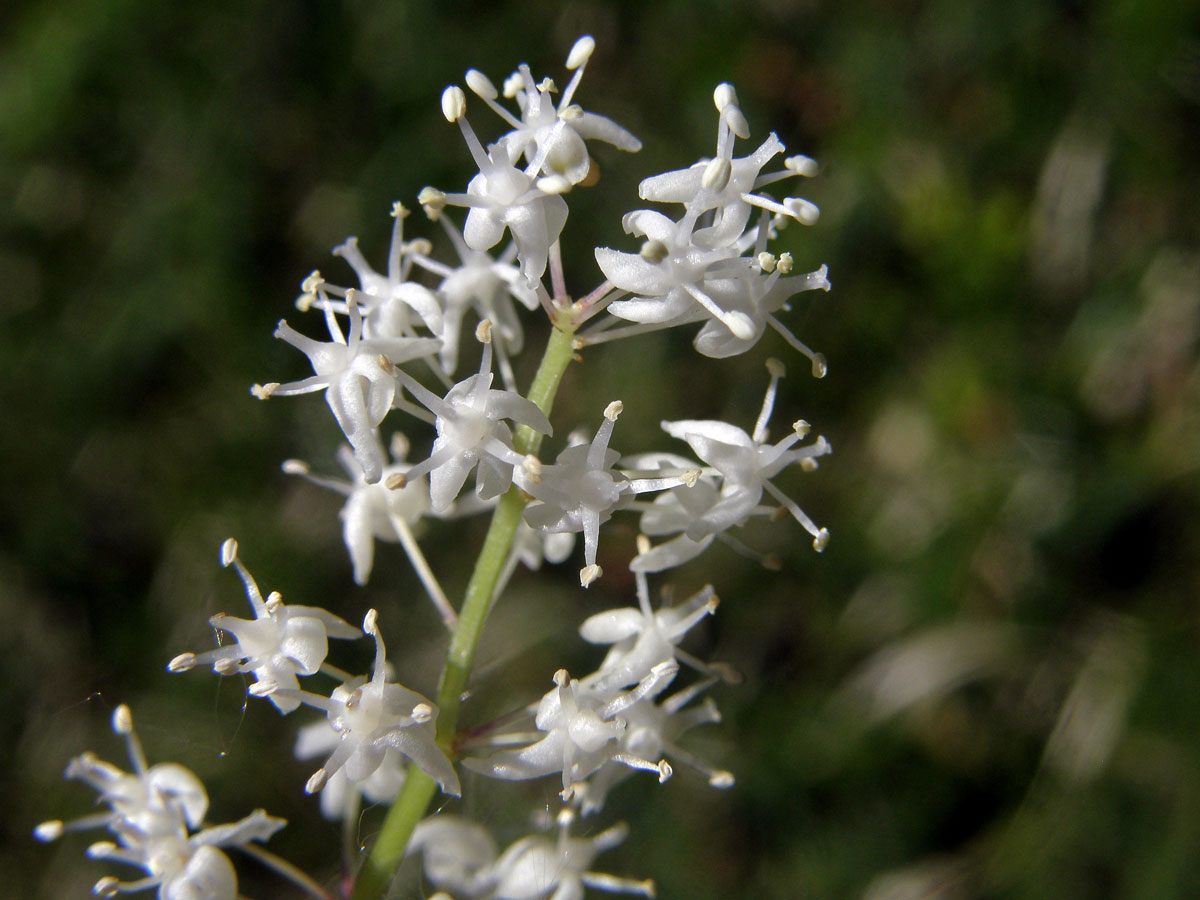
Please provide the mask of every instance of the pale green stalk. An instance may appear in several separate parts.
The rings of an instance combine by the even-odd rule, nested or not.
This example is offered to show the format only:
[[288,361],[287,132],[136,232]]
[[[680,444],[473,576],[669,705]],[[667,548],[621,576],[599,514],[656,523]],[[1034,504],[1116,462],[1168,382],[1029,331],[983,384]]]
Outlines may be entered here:
[[[474,569],[449,644],[437,696],[439,711],[437,724],[438,742],[448,752],[457,727],[461,701],[495,588],[508,557],[527,498],[515,485],[499,501]],[[409,767],[401,793],[389,810],[374,845],[357,878],[352,900],[376,900],[383,896],[388,883],[403,859],[413,830],[425,814],[437,785],[417,767]],[[571,313],[560,313],[527,397],[548,417],[563,374],[574,356],[574,321]],[[519,426],[514,437],[514,446],[521,455],[536,454],[543,436],[525,426]]]

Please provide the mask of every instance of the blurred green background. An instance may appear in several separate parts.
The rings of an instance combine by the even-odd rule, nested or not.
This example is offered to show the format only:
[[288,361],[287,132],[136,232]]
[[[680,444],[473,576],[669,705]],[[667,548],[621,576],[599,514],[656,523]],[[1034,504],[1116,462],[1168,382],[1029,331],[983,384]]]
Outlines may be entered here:
[[[0,473],[0,799],[0,896],[82,898],[106,868],[84,859],[88,836],[40,846],[29,835],[39,820],[88,812],[91,792],[60,780],[65,761],[86,748],[124,766],[108,714],[127,701],[152,761],[182,761],[207,780],[217,823],[261,806],[293,822],[271,845],[332,886],[340,834],[299,791],[312,766],[290,759],[294,723],[245,698],[241,681],[163,671],[173,654],[209,646],[211,613],[247,614],[239,582],[216,564],[219,542],[233,534],[262,586],[356,619],[375,605],[402,681],[430,693],[440,649],[436,621],[399,551],[382,552],[369,588],[355,589],[340,541],[337,498],[279,473],[281,460],[299,456],[332,475],[338,432],[320,398],[255,402],[249,384],[302,377],[306,361],[270,335],[280,316],[317,335],[291,304],[313,267],[344,284],[351,274],[328,250],[350,233],[382,265],[394,199],[410,205],[424,184],[459,190],[471,173],[460,137],[438,114],[439,91],[474,66],[499,82],[520,60],[555,78],[575,37],[592,32],[599,45],[577,99],[638,133],[647,149],[633,157],[600,146],[601,185],[575,195],[564,241],[568,276],[576,293],[594,286],[593,245],[633,249],[619,228],[641,178],[713,152],[715,83],[734,82],[757,143],[771,130],[823,168],[801,191],[823,208],[820,223],[782,236],[803,269],[829,263],[833,292],[799,297],[785,321],[831,362],[823,382],[773,334],[743,358],[715,362],[696,356],[685,333],[594,349],[567,379],[555,423],[594,428],[605,402],[625,400],[613,445],[624,452],[673,448],[658,419],[720,417],[751,427],[774,353],[790,364],[775,425],[806,417],[836,448],[818,474],[787,473],[778,483],[834,535],[821,557],[794,522],[750,529],[744,540],[782,558],[777,574],[720,547],[666,579],[682,597],[711,580],[724,602],[690,648],[736,665],[745,683],[712,691],[727,720],[689,735],[692,750],[736,772],[738,786],[721,794],[685,770],[661,788],[642,777],[622,785],[589,831],[626,818],[633,836],[597,861],[598,870],[657,880],[661,898],[1146,898],[1200,896],[1200,365],[1200,7],[1182,0],[846,2],[476,3],[39,0],[0,9]],[[619,515],[601,540],[605,577],[585,595],[572,587],[576,565],[517,578],[483,650],[476,721],[542,694],[559,665],[581,674],[600,657],[571,634],[583,615],[633,600],[627,575],[637,520]],[[471,780],[466,806],[511,841],[527,824],[508,810],[554,803],[554,784],[496,788]],[[461,587],[483,524],[432,527],[424,541],[452,596]],[[250,862],[239,863],[243,893],[255,898],[299,896]],[[469,115],[487,140],[500,124],[475,102]],[[365,668],[367,647],[345,650],[344,665]],[[429,893],[412,872],[401,895]],[[369,839],[379,811],[367,811],[360,836]],[[439,236],[415,215],[409,233]]]

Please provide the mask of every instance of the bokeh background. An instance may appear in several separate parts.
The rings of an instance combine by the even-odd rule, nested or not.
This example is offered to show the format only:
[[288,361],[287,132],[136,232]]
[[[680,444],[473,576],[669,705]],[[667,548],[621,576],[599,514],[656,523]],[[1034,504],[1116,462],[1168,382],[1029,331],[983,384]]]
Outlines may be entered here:
[[[264,587],[355,619],[377,606],[401,680],[431,693],[440,649],[436,620],[399,552],[382,553],[368,589],[354,588],[339,536],[338,498],[279,473],[281,460],[300,456],[331,475],[338,432],[319,397],[257,403],[248,385],[303,376],[304,358],[270,336],[282,315],[317,335],[291,304],[311,268],[347,284],[351,274],[328,250],[351,233],[381,262],[397,198],[411,205],[424,184],[459,190],[471,172],[458,134],[438,114],[439,91],[473,65],[500,81],[520,60],[555,78],[574,37],[590,31],[599,44],[578,100],[630,127],[647,145],[635,158],[600,147],[601,184],[576,196],[564,241],[570,285],[580,293],[596,282],[591,246],[633,247],[619,230],[640,178],[713,152],[715,83],[734,82],[757,142],[770,130],[823,167],[803,191],[823,208],[816,227],[788,229],[782,241],[805,269],[829,263],[833,292],[799,297],[786,321],[831,362],[822,381],[774,335],[739,360],[703,360],[683,333],[594,349],[567,378],[555,422],[593,427],[609,399],[626,402],[613,445],[622,450],[673,449],[658,419],[720,417],[751,426],[773,353],[789,363],[776,426],[806,417],[836,448],[817,474],[787,473],[778,483],[834,535],[821,557],[794,523],[750,529],[743,539],[782,561],[775,573],[722,547],[653,586],[684,595],[711,581],[724,602],[690,647],[739,668],[745,681],[711,691],[727,720],[690,734],[691,749],[736,773],[738,786],[722,794],[686,770],[661,788],[645,777],[623,784],[589,832],[625,818],[633,836],[597,861],[598,870],[657,880],[661,898],[1162,898],[1200,895],[1200,366],[1200,9],[1193,0],[726,2],[504,2],[17,0],[0,9],[0,731],[0,896],[82,898],[105,869],[85,859],[86,836],[40,846],[29,835],[39,820],[88,812],[91,792],[60,780],[65,761],[86,748],[125,764],[107,721],[116,703],[129,702],[152,761],[179,760],[207,780],[217,823],[261,806],[293,822],[271,845],[332,886],[342,837],[299,789],[313,765],[290,758],[294,723],[245,700],[241,681],[163,671],[173,654],[210,645],[209,614],[247,610],[237,578],[217,565],[217,545],[232,534]],[[577,565],[518,577],[496,616],[475,683],[476,723],[542,694],[559,665],[582,674],[599,656],[572,635],[583,614],[631,602],[634,518],[617,517],[601,544],[606,577],[585,594],[571,587]],[[526,828],[525,810],[554,803],[552,783],[505,789],[470,781],[466,809],[488,820],[503,844]],[[452,597],[463,584],[483,523],[431,527],[423,540]],[[249,861],[238,866],[250,898],[300,896]],[[470,117],[487,138],[500,126],[477,102]],[[399,897],[428,894],[414,871],[401,881]],[[345,666],[366,667],[366,647],[338,650]],[[367,810],[358,836],[368,840],[380,811]],[[410,232],[438,236],[414,215]]]

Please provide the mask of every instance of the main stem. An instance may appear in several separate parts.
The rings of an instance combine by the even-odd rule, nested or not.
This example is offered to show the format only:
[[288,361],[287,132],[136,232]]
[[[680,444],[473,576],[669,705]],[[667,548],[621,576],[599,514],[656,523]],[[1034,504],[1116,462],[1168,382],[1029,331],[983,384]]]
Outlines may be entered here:
[[[500,498],[478,558],[449,644],[436,698],[438,707],[437,736],[442,749],[447,751],[456,732],[461,702],[483,627],[499,577],[507,560],[527,499],[515,485]],[[352,900],[377,900],[382,897],[391,878],[402,861],[414,827],[423,818],[436,789],[436,783],[417,767],[409,766],[401,793],[388,811],[378,837],[355,882]],[[557,314],[552,333],[527,397],[548,417],[562,376],[573,357],[574,320],[569,311]],[[537,453],[543,436],[525,426],[519,426],[514,437],[514,448],[523,455]]]

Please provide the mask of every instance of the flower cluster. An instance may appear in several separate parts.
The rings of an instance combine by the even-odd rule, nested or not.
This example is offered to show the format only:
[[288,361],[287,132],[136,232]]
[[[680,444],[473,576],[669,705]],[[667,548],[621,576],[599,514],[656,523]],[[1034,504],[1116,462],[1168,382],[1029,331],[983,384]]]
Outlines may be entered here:
[[[267,699],[285,716],[309,706],[324,716],[300,729],[294,755],[323,761],[304,783],[326,817],[343,820],[351,847],[361,803],[393,803],[370,857],[357,871],[348,860],[343,882],[357,900],[377,900],[405,853],[421,853],[427,880],[460,900],[579,900],[587,887],[652,896],[653,884],[591,871],[594,856],[623,839],[623,825],[580,838],[570,833],[577,816],[601,815],[610,792],[639,771],[666,782],[678,766],[696,770],[716,789],[733,786],[734,775],[693,755],[680,743],[689,729],[721,721],[708,689],[737,679],[725,665],[701,660],[682,647],[688,635],[718,608],[713,587],[654,608],[648,576],[685,564],[719,540],[753,556],[730,532],[755,517],[791,515],[823,550],[830,537],[774,481],[793,465],[809,473],[832,448],[801,419],[773,443],[768,431],[785,365],[772,358],[765,398],[751,430],[718,420],[667,419],[661,429],[693,454],[654,448],[625,453],[612,446],[623,402],[609,402],[595,431],[574,431],[554,456],[542,452],[556,389],[570,361],[588,347],[676,325],[701,324],[693,345],[714,359],[747,352],[771,329],[810,360],[815,376],[825,375],[825,359],[798,340],[777,316],[799,292],[829,288],[825,267],[795,275],[792,255],[769,248],[787,222],[813,223],[818,211],[802,197],[773,197],[766,188],[817,169],[808,157],[788,156],[777,171],[763,171],[785,148],[773,133],[746,157],[735,157],[735,143],[750,134],[732,86],[716,88],[717,143],[714,157],[642,181],[641,199],[683,208],[678,218],[643,208],[624,215],[625,231],[643,240],[638,252],[595,248],[602,281],[577,300],[568,296],[559,242],[572,190],[592,188],[598,178],[590,141],[637,152],[638,138],[605,116],[585,111],[574,101],[596,43],[585,35],[569,52],[563,91],[522,65],[498,88],[477,69],[465,73],[466,88],[504,122],[505,131],[486,145],[467,118],[467,91],[452,85],[441,94],[442,115],[458,127],[478,170],[460,192],[423,188],[417,202],[448,238],[453,258],[437,257],[431,240],[405,238],[409,210],[397,202],[385,272],[372,268],[353,236],[332,251],[353,270],[357,286],[336,286],[315,270],[300,284],[299,313],[322,316],[328,341],[315,340],[281,320],[274,334],[307,356],[313,375],[251,388],[259,399],[322,392],[348,443],[336,453],[345,477],[325,476],[303,461],[287,460],[282,470],[342,494],[341,531],[356,584],[368,583],[380,543],[400,543],[449,634],[435,700],[394,681],[375,609],[367,610],[360,629],[320,607],[287,605],[277,591],[264,597],[230,539],[221,548],[221,564],[237,569],[254,617],[211,616],[217,648],[178,654],[166,667],[174,674],[209,665],[218,675],[249,675],[248,694]],[[638,602],[589,617],[579,629],[584,641],[607,648],[596,670],[577,679],[560,667],[550,690],[501,722],[460,729],[473,657],[489,612],[517,567],[564,562],[582,534],[581,586],[600,579],[599,546],[606,522],[624,512],[638,520],[637,554],[628,561]],[[231,900],[236,891],[231,864],[217,848],[263,840],[283,824],[259,812],[231,826],[200,828],[208,798],[194,776],[179,767],[146,766],[123,707],[113,726],[127,739],[136,773],[128,775],[85,754],[67,772],[94,785],[111,812],[73,824],[45,823],[36,833],[50,839],[70,827],[106,826],[119,842],[94,845],[91,856],[141,865],[150,875],[140,882],[100,881],[101,895],[156,886],[165,900]],[[487,829],[450,812],[424,816],[435,790],[452,799],[482,783],[545,778],[562,783],[557,836],[533,833],[499,852]],[[491,513],[491,524],[461,605],[450,601],[417,540],[429,518],[443,531],[453,519]],[[526,394],[519,392],[512,359],[526,345],[526,314],[541,310],[552,326],[543,361]],[[375,645],[371,671],[356,676],[328,662],[329,641],[365,637]],[[464,375],[459,368],[468,313],[477,319],[478,365]],[[321,898],[330,894],[282,864],[273,866]],[[454,207],[467,209],[461,226],[451,219]],[[483,778],[460,780],[459,766]]]
[[34,829],[39,840],[55,840],[67,831],[106,827],[116,840],[97,842],[88,847],[88,857],[139,867],[147,874],[137,881],[125,882],[107,875],[95,883],[94,893],[101,897],[157,887],[160,900],[186,900],[193,897],[208,900],[236,900],[237,882],[233,865],[219,847],[237,847],[250,851],[250,842],[264,842],[287,823],[258,809],[235,824],[201,827],[208,809],[208,796],[201,781],[187,768],[170,762],[148,766],[128,706],[120,705],[112,716],[112,730],[125,741],[133,772],[126,772],[88,752],[72,760],[65,771],[66,778],[83,780],[98,792],[98,800],[109,810],[66,823],[52,819]]

